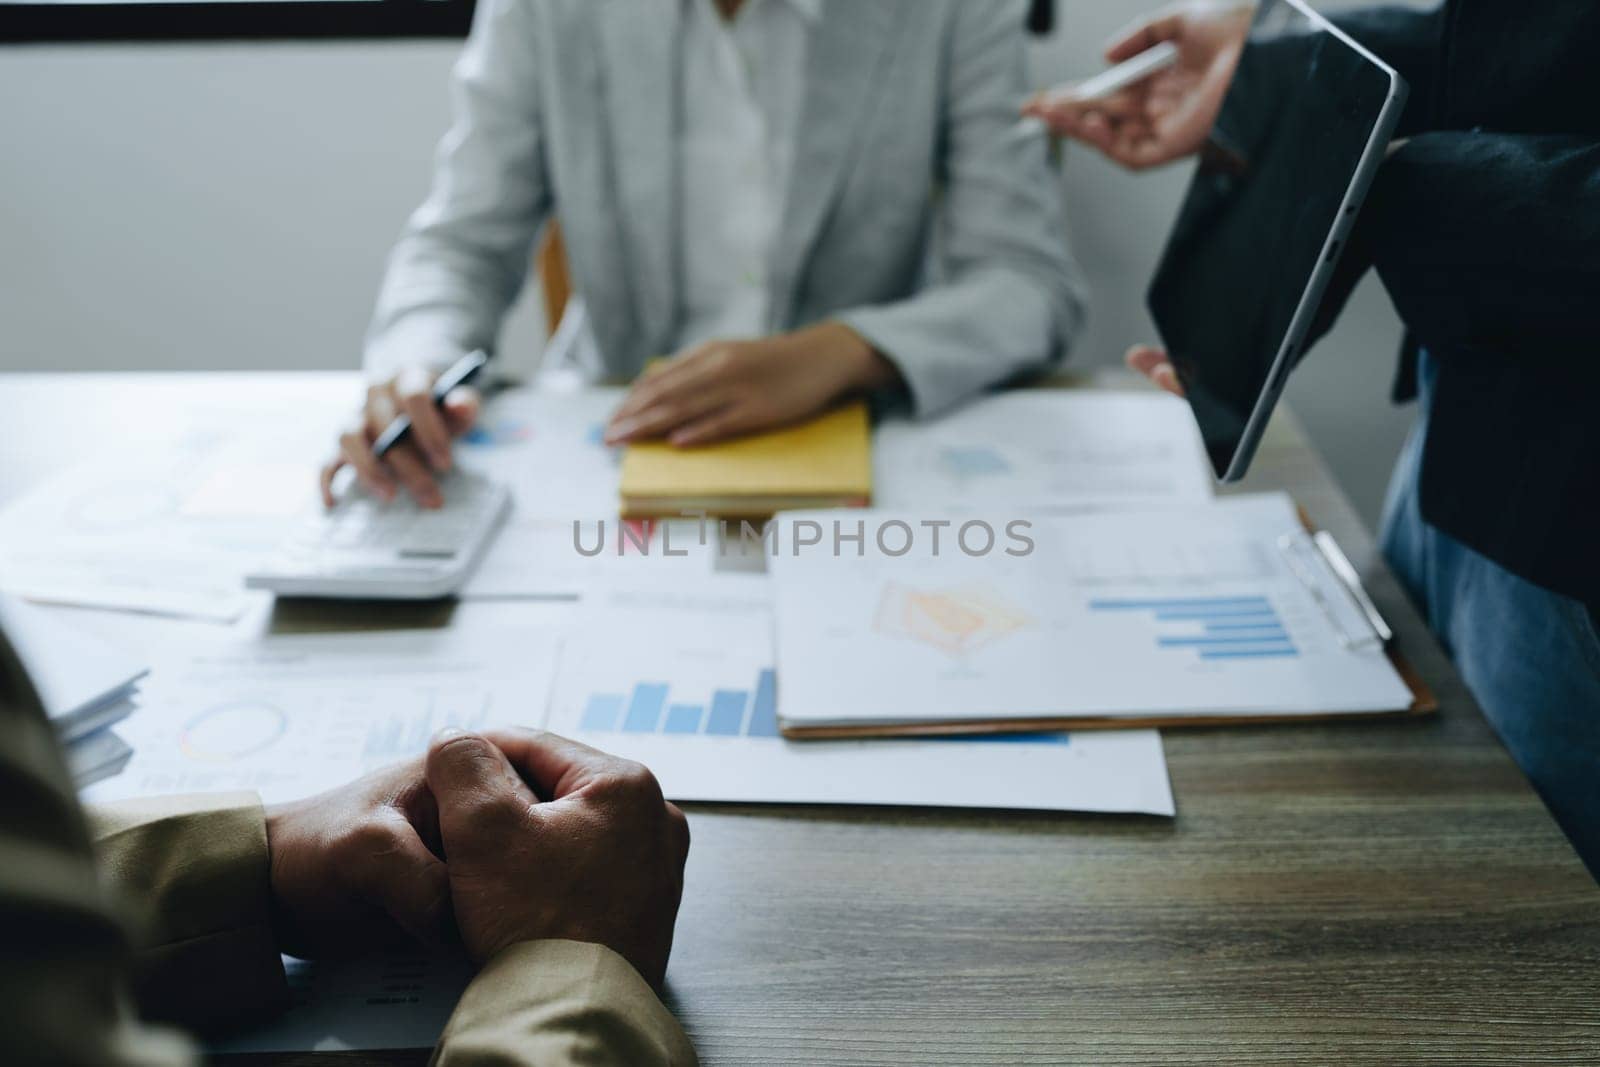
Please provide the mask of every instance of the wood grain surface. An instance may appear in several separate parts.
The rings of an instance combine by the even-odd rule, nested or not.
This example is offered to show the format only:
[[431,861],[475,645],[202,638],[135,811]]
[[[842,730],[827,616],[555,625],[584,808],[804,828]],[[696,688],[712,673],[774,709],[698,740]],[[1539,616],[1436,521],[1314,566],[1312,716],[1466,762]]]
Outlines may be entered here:
[[[694,841],[669,978],[669,998],[708,1064],[1090,1064],[1457,1065],[1600,1064],[1600,892],[1481,717],[1468,692],[1374,553],[1371,539],[1287,412],[1274,422],[1246,489],[1288,488],[1319,525],[1332,531],[1360,569],[1407,656],[1440,699],[1440,713],[1415,720],[1170,731],[1164,737],[1179,809],[1177,819],[789,807],[689,806]],[[224,396],[259,378],[187,376],[0,377],[0,410],[21,413],[8,433],[0,501],[71,457],[114,444],[119,412]],[[412,1052],[230,1058],[249,1064],[423,1064],[428,1053]],[[272,376],[275,389],[356,389],[354,376]],[[360,612],[321,620],[321,629],[361,625]],[[1130,385],[1124,377],[1102,376],[1078,385]]]

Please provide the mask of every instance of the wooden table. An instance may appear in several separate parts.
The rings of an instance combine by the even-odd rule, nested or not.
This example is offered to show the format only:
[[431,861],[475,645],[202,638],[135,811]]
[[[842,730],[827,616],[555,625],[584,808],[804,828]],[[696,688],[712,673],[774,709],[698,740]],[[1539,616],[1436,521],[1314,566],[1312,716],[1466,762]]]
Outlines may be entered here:
[[[708,1064],[1006,1064],[1022,1062],[1117,1064],[1600,1064],[1600,893],[1484,720],[1453,669],[1376,555],[1368,534],[1288,414],[1279,415],[1261,451],[1248,489],[1286,488],[1346,548],[1443,711],[1427,720],[1170,731],[1165,742],[1180,813],[1172,819],[909,810],[692,806],[694,842],[671,968],[669,997]],[[113,446],[182,405],[225,403],[228,397],[355,394],[353,375],[35,376],[0,379],[0,409],[8,413],[0,502],[63,463]],[[268,1058],[264,1062],[423,1063],[425,1052]]]

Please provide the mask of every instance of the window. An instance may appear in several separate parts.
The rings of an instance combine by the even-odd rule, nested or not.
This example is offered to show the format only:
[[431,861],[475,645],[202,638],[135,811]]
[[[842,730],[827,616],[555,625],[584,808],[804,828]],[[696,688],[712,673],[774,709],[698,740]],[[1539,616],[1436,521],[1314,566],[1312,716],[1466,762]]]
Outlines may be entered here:
[[89,0],[0,0],[0,42],[166,41],[265,38],[461,37],[470,25],[474,0],[192,0],[176,2],[169,0]]

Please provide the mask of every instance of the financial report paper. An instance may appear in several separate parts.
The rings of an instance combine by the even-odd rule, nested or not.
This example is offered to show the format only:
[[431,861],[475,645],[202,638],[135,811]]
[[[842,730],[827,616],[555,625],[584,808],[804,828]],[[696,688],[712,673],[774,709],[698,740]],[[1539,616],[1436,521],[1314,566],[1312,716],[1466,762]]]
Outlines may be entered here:
[[477,427],[457,446],[461,464],[512,488],[513,510],[458,595],[467,600],[576,598],[597,587],[627,579],[630,573],[672,570],[690,581],[712,570],[712,540],[696,522],[666,523],[620,522],[618,488],[621,450],[604,445],[604,426],[627,392],[622,388],[592,387],[566,391],[514,389],[492,397]]
[[[774,584],[780,719],[796,726],[1033,718],[1311,714],[1399,711],[1410,707],[1412,695],[1377,641],[1363,641],[1359,609],[1326,568],[1309,576],[1297,572],[1279,544],[1303,530],[1292,502],[1283,494],[1267,494],[1172,509],[1032,518],[1022,540],[999,535],[987,553],[962,550],[960,522],[943,529],[941,549],[915,515],[885,512],[790,514],[784,521],[830,528],[835,521],[866,524],[865,544],[834,553],[828,537],[807,551],[778,552],[769,562]],[[999,531],[1013,521],[1004,512],[976,519]],[[977,528],[965,542],[975,551],[989,542]]]
[[[76,466],[33,488],[0,513],[0,589],[37,601],[222,622],[236,620],[252,602],[242,582],[245,573],[286,539],[318,504],[317,474],[348,411],[352,398],[333,393],[308,406],[303,397],[275,397],[270,389],[223,406],[185,408],[173,413],[170,424],[137,434],[127,448]],[[282,414],[292,402],[295,417],[288,426]]]
[[1174,806],[1159,735],[1150,729],[1078,734],[1052,733],[989,739],[789,742],[777,734],[777,697],[791,682],[774,668],[766,578],[721,575],[688,589],[663,584],[613,589],[588,606],[565,643],[546,728],[649,765],[671,799],[689,801],[904,805],[1174,814]]
[[484,474],[510,487],[517,515],[565,521],[615,516],[619,510],[618,471],[621,450],[606,446],[603,439],[605,424],[627,393],[622,387],[592,387],[565,391],[518,388],[498,393],[488,400],[476,426],[457,442],[456,454],[462,466]]
[[268,804],[308,796],[353,780],[369,770],[422,754],[434,733],[448,726],[470,729],[541,724],[554,669],[558,634],[542,626],[487,626],[373,633],[273,636],[252,640],[224,639],[187,645],[181,652],[155,658],[137,711],[118,730],[136,752],[122,774],[91,787],[84,795],[89,801],[178,793],[255,790]]
[[1077,391],[1037,389],[986,395],[934,421],[886,420],[877,428],[874,440],[874,503],[881,508],[1008,505],[1033,513],[1084,508],[1177,503],[1210,499],[1213,482],[1203,446],[1185,402],[1160,392]]

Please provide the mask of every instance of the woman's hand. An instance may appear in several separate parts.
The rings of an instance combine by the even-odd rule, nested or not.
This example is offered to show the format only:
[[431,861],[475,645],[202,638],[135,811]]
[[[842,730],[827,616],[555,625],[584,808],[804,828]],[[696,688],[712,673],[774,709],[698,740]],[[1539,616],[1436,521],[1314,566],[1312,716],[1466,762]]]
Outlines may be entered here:
[[[387,381],[369,387],[363,410],[354,423],[340,436],[338,454],[321,470],[321,490],[325,506],[334,506],[333,478],[346,465],[353,467],[361,483],[382,500],[393,500],[401,484],[422,506],[436,508],[443,503],[435,475],[451,468],[451,439],[467,431],[476,420],[480,405],[479,394],[468,386],[451,391],[440,408],[433,403],[432,390],[437,374],[432,368],[411,367]],[[412,418],[412,432],[381,459],[373,454],[372,444],[389,424],[401,412]]]
[[1126,60],[1162,42],[1172,42],[1179,50],[1176,64],[1105,98],[1082,98],[1075,95],[1076,85],[1063,86],[1038,94],[1024,106],[1024,114],[1042,119],[1055,134],[1085,142],[1128,169],[1145,169],[1192,155],[1202,147],[1217,117],[1248,33],[1253,13],[1251,4],[1185,3],[1142,19],[1118,34],[1106,48],[1105,57],[1111,64]]
[[1131,347],[1125,355],[1125,361],[1130,368],[1144,376],[1160,388],[1178,397],[1183,397],[1185,392],[1166,351],[1158,347],[1142,344]]
[[607,426],[605,441],[613,445],[663,437],[676,447],[704,444],[801,420],[820,411],[845,395],[891,386],[899,381],[898,371],[854,331],[838,323],[826,323],[758,341],[710,341],[651,369],[641,377]]

